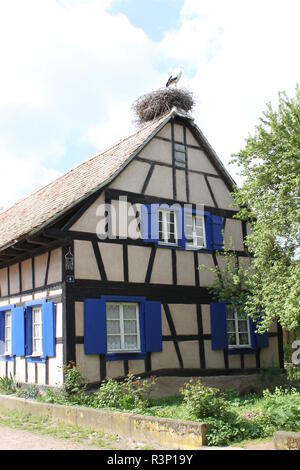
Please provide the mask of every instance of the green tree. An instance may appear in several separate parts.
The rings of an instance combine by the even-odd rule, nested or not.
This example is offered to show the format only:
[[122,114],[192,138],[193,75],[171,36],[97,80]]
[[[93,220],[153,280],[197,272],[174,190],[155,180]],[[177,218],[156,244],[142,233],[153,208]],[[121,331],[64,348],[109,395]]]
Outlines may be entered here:
[[254,269],[249,279],[249,292],[245,306],[246,312],[253,317],[262,306],[262,317],[261,330],[266,330],[272,321],[278,320],[285,329],[295,329],[300,322],[300,177],[300,91],[297,85],[295,98],[290,98],[283,92],[279,94],[279,102],[276,110],[269,103],[254,134],[248,137],[245,148],[231,159],[238,165],[244,178],[243,188],[235,190],[235,200],[241,208],[238,218],[251,221],[252,232],[247,237],[247,247],[254,256]]

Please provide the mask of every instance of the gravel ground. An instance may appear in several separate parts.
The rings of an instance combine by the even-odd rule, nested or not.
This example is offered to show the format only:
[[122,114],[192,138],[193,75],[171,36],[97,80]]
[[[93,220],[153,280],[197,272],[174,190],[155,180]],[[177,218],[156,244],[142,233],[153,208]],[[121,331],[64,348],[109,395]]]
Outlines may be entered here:
[[65,440],[59,440],[48,436],[35,434],[28,431],[17,430],[1,426],[0,429],[1,440],[0,441],[0,450],[86,450],[90,450],[94,448],[88,446],[84,447]]

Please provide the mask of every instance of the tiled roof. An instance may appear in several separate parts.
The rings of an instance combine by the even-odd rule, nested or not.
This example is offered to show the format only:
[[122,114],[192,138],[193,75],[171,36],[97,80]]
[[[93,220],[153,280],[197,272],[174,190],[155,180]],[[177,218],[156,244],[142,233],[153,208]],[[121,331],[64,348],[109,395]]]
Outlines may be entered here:
[[112,147],[84,162],[57,179],[14,205],[0,214],[0,250],[4,249],[21,239],[34,233],[53,220],[60,214],[75,205],[111,180],[125,167],[134,156],[169,119],[173,113],[171,113],[152,121],[141,128],[134,134],[122,140]]

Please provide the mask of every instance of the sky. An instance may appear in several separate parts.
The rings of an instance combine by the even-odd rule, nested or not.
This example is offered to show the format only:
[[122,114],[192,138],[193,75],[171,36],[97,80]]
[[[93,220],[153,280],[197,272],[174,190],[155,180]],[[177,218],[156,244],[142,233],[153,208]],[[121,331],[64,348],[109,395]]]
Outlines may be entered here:
[[277,103],[278,91],[284,90],[292,97],[300,75],[299,55],[300,31],[299,26],[300,0],[131,0],[0,0],[0,169],[1,173],[0,196],[0,207],[7,207],[134,130],[132,104],[140,95],[164,86],[171,72],[181,64],[184,68],[181,85],[194,93],[196,104],[194,112],[195,121],[236,181],[242,183],[237,169],[229,165],[230,157],[244,146],[246,137],[253,132],[268,102]]

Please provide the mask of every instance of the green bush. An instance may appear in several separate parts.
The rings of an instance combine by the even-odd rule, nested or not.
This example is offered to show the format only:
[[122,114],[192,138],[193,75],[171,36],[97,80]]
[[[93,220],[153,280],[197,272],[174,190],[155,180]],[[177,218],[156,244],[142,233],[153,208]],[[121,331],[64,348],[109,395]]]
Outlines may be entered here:
[[268,390],[264,390],[263,394],[264,400],[264,414],[266,418],[268,418],[269,423],[278,429],[294,431],[299,431],[300,427],[300,395],[295,388],[287,389],[277,386],[273,394]]
[[219,389],[208,387],[206,387],[202,384],[200,379],[195,380],[191,380],[187,383],[180,390],[181,395],[184,397],[183,400],[190,415],[196,417],[197,419],[216,418],[220,417],[224,414],[228,407],[228,405],[224,398],[221,394]]
[[84,394],[86,390],[87,384],[81,373],[77,367],[73,363],[69,363],[71,364],[64,366],[64,381],[63,385],[62,392],[65,397],[69,399],[77,399]]
[[152,388],[155,383],[155,379],[153,378],[149,381],[142,380],[141,378],[136,378],[134,375],[130,374],[122,381],[117,381],[113,379],[109,379],[101,385],[95,401],[96,401],[98,407],[110,407],[112,408],[129,410],[136,409],[142,411],[149,405],[149,398]]
[[13,377],[11,373],[9,377],[6,377],[0,378],[0,393],[5,394],[14,394],[16,391],[16,385],[14,377]]
[[39,389],[36,385],[32,384],[33,385],[29,385],[25,388],[18,389],[17,394],[17,396],[22,398],[35,400],[39,399],[40,395],[40,393]]

